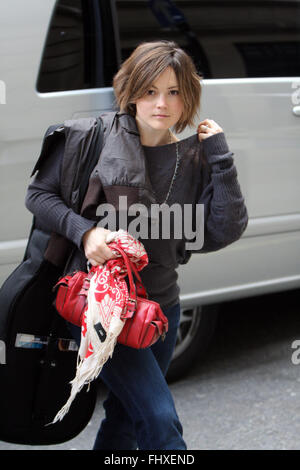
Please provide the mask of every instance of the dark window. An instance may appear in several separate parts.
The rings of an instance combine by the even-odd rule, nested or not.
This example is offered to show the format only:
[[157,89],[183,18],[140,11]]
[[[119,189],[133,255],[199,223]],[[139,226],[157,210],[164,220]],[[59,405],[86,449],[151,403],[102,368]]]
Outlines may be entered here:
[[40,92],[50,92],[111,86],[113,76],[119,67],[117,49],[113,23],[113,3],[108,0],[58,0],[56,4],[50,24],[44,49],[36,88]]
[[126,59],[131,52],[140,42],[161,39],[174,40],[192,56],[199,72],[206,78],[233,78],[283,76],[300,76],[300,0],[289,1],[241,0],[222,1],[206,0],[116,0],[119,28],[121,55],[122,60]]

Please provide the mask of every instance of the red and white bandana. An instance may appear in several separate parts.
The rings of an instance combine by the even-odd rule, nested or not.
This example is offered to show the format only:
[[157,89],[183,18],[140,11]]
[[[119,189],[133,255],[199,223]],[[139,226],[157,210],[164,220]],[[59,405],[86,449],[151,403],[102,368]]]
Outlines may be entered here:
[[71,393],[67,402],[55,417],[53,423],[63,419],[75,397],[82,387],[97,378],[107,360],[112,356],[119,335],[125,323],[120,317],[125,313],[129,295],[126,282],[127,270],[123,259],[120,253],[113,249],[116,244],[120,246],[132,262],[134,262],[138,271],[144,268],[148,263],[148,256],[142,243],[123,230],[109,233],[106,242],[117,257],[108,261],[102,266],[91,267],[90,272],[95,272],[91,279],[87,299],[87,306],[83,315],[81,334],[81,342],[78,354],[78,364],[75,378],[71,382]]

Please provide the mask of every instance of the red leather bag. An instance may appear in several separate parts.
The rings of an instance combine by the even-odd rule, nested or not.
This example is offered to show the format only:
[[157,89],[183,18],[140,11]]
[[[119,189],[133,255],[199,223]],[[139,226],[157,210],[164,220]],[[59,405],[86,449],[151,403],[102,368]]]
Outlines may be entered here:
[[[150,347],[160,338],[164,339],[168,329],[168,319],[163,313],[159,304],[154,301],[148,300],[146,291],[136,268],[123,250],[119,247],[114,247],[122,256],[126,266],[129,282],[129,297],[126,310],[121,318],[125,323],[118,338],[118,342],[124,345],[137,349]],[[68,321],[78,326],[82,325],[82,317],[87,301],[87,295],[91,278],[94,273],[86,273],[81,271],[77,271],[71,275],[68,275],[59,280],[53,289],[57,291],[54,305],[59,314]],[[133,273],[136,278],[136,283],[134,282]]]
[[[118,342],[124,345],[132,347],[137,349],[150,347],[160,338],[164,341],[168,328],[168,319],[163,313],[160,306],[157,302],[149,300],[147,294],[137,270],[134,265],[129,259],[124,251],[119,247],[115,247],[121,254],[126,265],[129,282],[129,298],[126,312],[122,317],[126,322],[118,338]],[[137,280],[135,285],[133,278],[133,273]]]
[[81,271],[75,271],[74,273],[65,276],[60,279],[53,288],[53,291],[58,290],[54,302],[54,306],[59,314],[66,320],[75,325],[81,327],[82,323],[82,318],[87,302],[87,295],[90,283],[90,280],[94,273],[88,273]]

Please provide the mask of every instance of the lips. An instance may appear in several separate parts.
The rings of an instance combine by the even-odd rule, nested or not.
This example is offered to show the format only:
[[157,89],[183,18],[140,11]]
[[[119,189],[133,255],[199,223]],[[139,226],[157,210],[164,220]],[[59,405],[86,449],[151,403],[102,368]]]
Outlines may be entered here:
[[165,117],[169,117],[169,115],[157,114],[159,115],[154,115],[154,117],[163,117],[161,118]]

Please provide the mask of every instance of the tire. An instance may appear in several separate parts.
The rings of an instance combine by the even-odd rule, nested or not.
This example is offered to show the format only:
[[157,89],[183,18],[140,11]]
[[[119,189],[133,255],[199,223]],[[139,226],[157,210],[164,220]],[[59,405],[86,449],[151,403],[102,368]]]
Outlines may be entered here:
[[199,306],[188,308],[182,308],[175,349],[172,358],[166,377],[168,382],[172,382],[184,377],[195,363],[199,362],[203,358],[212,339],[215,329],[217,321],[219,308],[218,305],[210,305],[206,306]]

